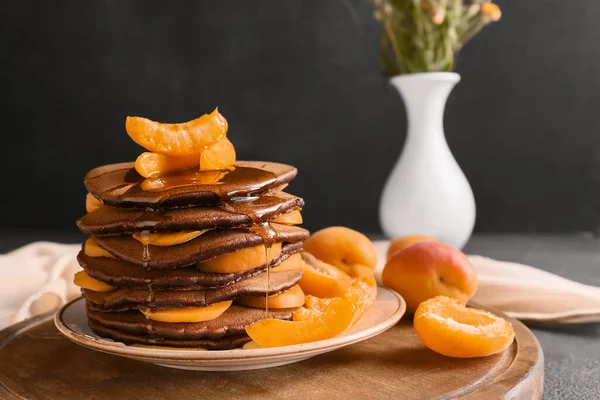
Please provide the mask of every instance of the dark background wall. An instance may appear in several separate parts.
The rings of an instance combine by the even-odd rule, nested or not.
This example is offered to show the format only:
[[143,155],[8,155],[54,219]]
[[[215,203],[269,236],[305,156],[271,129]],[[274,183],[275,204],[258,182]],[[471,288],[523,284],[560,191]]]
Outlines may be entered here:
[[[400,153],[406,122],[400,97],[385,82],[378,59],[379,24],[373,19],[372,2],[367,0],[140,1],[47,1],[3,0],[0,21],[0,111],[2,119],[0,149],[1,190],[0,203],[0,228],[74,229],[74,220],[84,212],[83,175],[97,165],[134,159],[142,150],[125,135],[124,122],[126,115],[139,115],[166,122],[189,120],[218,107],[230,122],[230,137],[241,159],[260,159],[286,162],[298,166],[300,174],[289,190],[306,198],[305,221],[311,229],[339,223],[369,232],[378,232],[377,204],[384,181]],[[600,224],[600,87],[600,4],[594,0],[503,1],[498,1],[505,14],[500,22],[484,30],[458,57],[457,70],[463,78],[450,97],[445,120],[448,143],[473,186],[478,208],[476,231],[598,231]]]

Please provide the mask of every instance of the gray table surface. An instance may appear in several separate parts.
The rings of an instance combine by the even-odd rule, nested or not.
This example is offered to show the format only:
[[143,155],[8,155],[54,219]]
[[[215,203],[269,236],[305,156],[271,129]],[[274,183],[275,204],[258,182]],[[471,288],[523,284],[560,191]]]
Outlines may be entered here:
[[[573,280],[592,285],[600,286],[600,240],[591,235],[544,235],[481,234],[473,236],[464,251],[469,254],[478,254],[502,260],[518,262],[534,266]],[[600,323],[548,328],[531,326],[532,330],[540,342],[545,355],[545,399],[600,399]],[[35,240],[44,240],[68,243],[82,242],[84,238],[81,234],[41,231],[0,231],[0,254]]]

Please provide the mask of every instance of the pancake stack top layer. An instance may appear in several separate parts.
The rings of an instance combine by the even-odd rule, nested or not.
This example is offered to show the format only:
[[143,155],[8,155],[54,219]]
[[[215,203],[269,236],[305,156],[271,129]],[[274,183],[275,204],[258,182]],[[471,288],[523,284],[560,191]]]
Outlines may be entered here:
[[139,172],[138,164],[126,163],[103,166],[92,170],[85,176],[85,185],[89,192],[87,202],[88,213],[76,222],[80,230],[89,236],[77,258],[83,270],[75,279],[86,299],[89,325],[98,334],[127,343],[152,344],[220,349],[237,347],[250,340],[243,327],[267,317],[291,319],[294,308],[265,310],[268,304],[265,298],[293,289],[302,277],[300,252],[309,232],[298,227],[303,200],[281,191],[296,175],[296,168],[278,163],[240,161],[226,169],[200,172],[197,166],[145,179]]

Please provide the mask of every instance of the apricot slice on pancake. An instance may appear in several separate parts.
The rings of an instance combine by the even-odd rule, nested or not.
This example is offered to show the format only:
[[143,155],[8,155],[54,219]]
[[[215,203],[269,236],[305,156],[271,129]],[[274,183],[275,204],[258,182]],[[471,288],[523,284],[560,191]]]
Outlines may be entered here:
[[135,164],[135,170],[143,177],[148,178],[152,178],[161,176],[178,171],[194,168],[199,166],[200,154],[195,154],[176,157],[150,152],[144,152],[137,157]]
[[118,288],[95,279],[91,277],[84,271],[78,271],[74,276],[74,284],[82,288],[83,288],[98,292],[106,292],[113,291]]
[[268,249],[265,245],[261,245],[248,248],[225,254],[212,260],[196,264],[196,268],[204,272],[215,273],[228,273],[244,271],[261,266],[279,256],[281,253],[282,243],[274,243]]
[[231,305],[233,301],[224,301],[204,307],[183,308],[164,310],[139,310],[149,319],[162,322],[172,323],[191,322],[189,323],[207,321],[215,319],[224,313]]
[[99,257],[116,258],[110,253],[100,247],[90,238],[88,238],[85,243],[84,246],[84,252],[87,256],[92,257]]
[[95,197],[90,193],[87,193],[86,198],[86,212],[90,213],[103,206],[103,202]]
[[267,304],[269,309],[276,308],[294,308],[303,306],[306,298],[300,286],[296,285],[290,289],[279,294],[268,297],[268,300],[263,296],[241,297],[235,300],[237,303],[243,306],[255,308],[266,308]]
[[223,170],[231,167],[235,164],[236,156],[235,148],[228,138],[223,138],[200,153],[199,161],[200,171],[206,171]]
[[281,215],[271,220],[270,222],[274,222],[289,225],[295,225],[302,224],[303,221],[302,216],[300,210],[293,210],[289,212]]
[[208,147],[222,139],[226,134],[228,127],[226,119],[216,109],[210,114],[206,114],[189,122],[170,124],[157,122],[141,117],[126,117],[126,130],[129,136],[138,144],[150,151],[170,156],[186,156],[200,153]]
[[198,237],[208,230],[201,230],[199,231],[185,231],[165,233],[138,233],[132,234],[133,238],[137,240],[146,246],[151,245],[163,247],[171,246],[187,242]]
[[513,342],[515,334],[511,324],[505,320],[486,311],[467,307],[456,300],[445,296],[438,296],[421,303],[414,314],[414,327],[418,336],[427,347],[436,352],[449,357],[464,358],[483,357],[503,351]]
[[302,253],[302,258],[304,262],[303,269],[303,275],[299,284],[305,293],[311,295],[325,298],[343,296],[351,285],[352,280],[350,276],[343,271],[334,266],[328,264],[317,259],[309,253]]
[[177,174],[148,178],[141,182],[141,187],[143,190],[154,191],[163,190],[174,187],[184,185],[212,185],[217,184],[226,176],[228,171],[197,171],[195,174],[185,177],[187,179],[183,180]]
[[271,269],[275,272],[278,272],[297,269],[303,269],[304,265],[304,262],[299,252],[290,256],[284,261]]
[[284,321],[271,318],[256,322],[246,327],[245,330],[250,337],[262,347],[271,347],[291,345],[311,342],[327,339],[336,336],[346,330],[352,324],[356,311],[356,307],[352,302],[345,298],[333,298],[323,312],[313,318],[299,321]]
[[345,227],[337,227],[326,228],[316,232],[308,238],[304,244],[304,250],[322,261],[335,266],[341,269],[351,276],[361,277],[372,275],[373,271],[377,264],[377,252],[373,244],[366,236],[359,232]]

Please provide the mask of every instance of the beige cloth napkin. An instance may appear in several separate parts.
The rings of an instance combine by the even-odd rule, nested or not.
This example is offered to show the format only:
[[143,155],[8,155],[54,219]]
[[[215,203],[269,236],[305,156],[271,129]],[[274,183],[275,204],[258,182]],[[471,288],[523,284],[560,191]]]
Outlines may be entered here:
[[0,329],[28,318],[54,310],[74,298],[80,296],[80,290],[73,283],[73,276],[80,268],[75,258],[77,253],[81,249],[81,245],[67,245],[48,242],[35,242],[0,256]]
[[[500,310],[515,318],[530,321],[567,324],[589,322],[600,322],[600,288],[574,282],[536,268],[520,264],[498,261],[479,256],[468,256],[477,269],[479,280],[479,288],[473,300],[480,304]],[[80,268],[75,257],[81,245],[66,245],[47,242],[35,242],[4,255],[0,255],[0,329],[28,318],[51,311],[80,295],[80,291],[73,283],[73,276]],[[387,241],[374,242],[381,258],[376,272],[379,284],[388,245]]]
[[[477,291],[472,300],[476,303],[502,311],[512,317],[526,321],[551,324],[568,324],[594,322],[600,322],[600,288],[575,282],[533,267],[516,263],[499,261],[476,255],[467,256],[477,270],[479,283]],[[379,256],[379,263],[375,274],[381,285],[381,273],[385,264],[385,256],[389,245],[389,241],[375,241]]]

